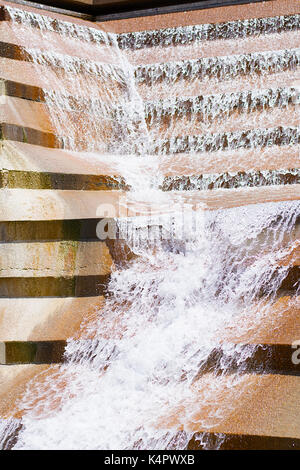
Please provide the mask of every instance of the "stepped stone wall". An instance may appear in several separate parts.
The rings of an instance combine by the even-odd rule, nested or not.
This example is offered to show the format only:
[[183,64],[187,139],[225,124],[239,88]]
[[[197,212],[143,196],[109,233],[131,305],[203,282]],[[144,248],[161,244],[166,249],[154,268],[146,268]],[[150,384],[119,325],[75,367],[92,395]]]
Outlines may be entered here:
[[[64,22],[73,22],[85,28],[116,33],[120,50],[134,68],[136,86],[143,101],[147,127],[152,137],[150,153],[162,156],[159,168],[164,176],[160,188],[195,204],[205,204],[207,211],[273,201],[291,201],[300,199],[299,163],[300,139],[299,117],[300,63],[300,14],[298,1],[277,0],[267,2],[100,23],[92,23],[44,11],[53,28],[44,33],[49,40],[58,36]],[[52,375],[64,359],[63,351],[68,338],[79,334],[81,321],[94,316],[104,303],[111,270],[130,256],[120,241],[100,241],[96,234],[97,222],[110,215],[98,213],[101,204],[114,206],[119,217],[136,214],[136,210],[120,212],[119,201],[130,189],[114,158],[100,162],[87,159],[84,140],[81,151],[74,151],[65,134],[60,136],[46,105],[45,93],[58,83],[49,63],[40,64],[38,75],[27,47],[38,47],[42,34],[33,24],[30,40],[15,33],[8,10],[13,4],[0,0],[0,365],[0,416],[21,418],[22,412],[15,405],[30,380]],[[221,427],[210,430],[217,437],[222,433],[229,435],[228,446],[300,448],[299,369],[290,360],[292,342],[300,337],[300,305],[295,286],[299,279],[300,243],[285,261],[291,263],[291,269],[279,289],[272,318],[265,318],[259,330],[251,329],[244,337],[231,330],[226,337],[229,343],[261,345],[255,357],[244,366],[247,393],[239,403],[232,402],[234,411]],[[58,41],[59,52],[93,69],[100,51],[90,43],[77,49],[75,40],[65,38]],[[217,349],[208,362],[204,376],[199,377],[199,387],[208,380],[219,380],[213,373],[223,353]],[[195,415],[191,426],[196,435],[189,448],[200,448],[197,433],[202,433],[200,416]],[[232,392],[227,391],[224,377],[224,395],[217,397],[211,413],[218,408],[218,403],[232,400]],[[104,147],[113,128],[105,122],[102,127]],[[300,241],[299,220],[287,243]],[[78,137],[84,128],[88,113],[82,113]],[[259,374],[259,364],[263,364],[269,373]],[[182,85],[188,88],[188,98],[182,97]],[[249,311],[249,324],[254,323],[255,312]],[[180,418],[165,417],[170,426]],[[73,91],[65,76],[64,89]],[[35,11],[28,7],[15,5],[25,11]],[[79,72],[84,80],[86,72],[84,66]],[[118,109],[119,113],[126,119],[126,110]],[[195,386],[195,410],[198,396]]]

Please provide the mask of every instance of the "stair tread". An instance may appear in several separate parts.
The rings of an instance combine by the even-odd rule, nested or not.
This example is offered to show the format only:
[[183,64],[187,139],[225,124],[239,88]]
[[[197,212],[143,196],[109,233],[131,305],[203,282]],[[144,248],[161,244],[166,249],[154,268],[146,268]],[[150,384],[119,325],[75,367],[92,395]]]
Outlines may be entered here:
[[204,431],[237,434],[246,434],[300,438],[300,427],[298,417],[299,409],[298,398],[300,390],[300,376],[264,375],[244,375],[240,377],[228,376],[216,377],[212,374],[208,374],[199,379],[194,385],[191,394],[182,401],[177,402],[173,409],[169,410],[169,415],[157,420],[157,428],[185,430],[192,433]]
[[165,202],[157,205],[144,200],[136,201],[121,191],[106,191],[102,192],[94,191],[57,190],[5,189],[0,190],[0,220],[4,221],[15,220],[44,220],[89,218],[102,217],[106,215],[101,212],[105,209],[107,217],[130,217],[140,215],[147,215],[151,211],[152,215],[163,213],[168,208],[172,207],[175,203],[184,204],[188,207],[192,208],[197,206],[212,210],[229,208],[252,204],[281,201],[300,200],[300,183],[291,185],[250,188],[226,189],[221,189],[202,191],[193,191],[185,192],[175,191],[165,196]]

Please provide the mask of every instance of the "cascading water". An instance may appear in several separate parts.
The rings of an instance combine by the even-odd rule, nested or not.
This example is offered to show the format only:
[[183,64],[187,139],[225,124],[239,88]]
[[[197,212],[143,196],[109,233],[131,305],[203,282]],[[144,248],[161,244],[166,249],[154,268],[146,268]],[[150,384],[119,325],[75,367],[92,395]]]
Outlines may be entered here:
[[[261,146],[262,159],[267,145],[299,143],[299,130],[293,127],[250,130],[248,137],[241,131],[234,134],[226,128],[226,119],[242,104],[242,115],[257,109],[271,110],[275,120],[289,104],[298,100],[297,89],[292,87],[258,90],[251,92],[207,96],[201,100],[189,99],[185,83],[181,83],[181,93],[186,99],[144,104],[137,85],[146,75],[129,63],[117,37],[97,30],[60,22],[54,25],[47,17],[9,8],[16,37],[30,37],[32,28],[37,29],[43,41],[40,48],[25,48],[39,74],[43,64],[51,69],[51,79],[43,76],[45,99],[62,146],[82,153],[80,158],[111,163],[131,188],[120,202],[138,212],[136,216],[117,220],[119,236],[132,253],[131,259],[117,265],[112,273],[105,305],[93,321],[87,318],[78,337],[69,339],[66,353],[68,361],[30,383],[19,405],[23,413],[22,426],[14,443],[15,449],[185,449],[195,431],[208,432],[229,418],[234,407],[249,385],[249,378],[245,371],[245,362],[255,351],[255,346],[233,345],[232,337],[243,337],[258,328],[264,317],[272,315],[272,309],[296,255],[300,208],[299,201],[261,203],[211,211],[205,204],[197,199],[198,190],[216,190],[226,200],[230,188],[287,184],[299,182],[299,170],[284,168],[280,170],[204,174],[197,178],[192,175],[176,181],[164,177],[164,162],[177,153],[188,152],[180,162],[185,162],[186,175],[204,152],[242,152]],[[276,61],[276,72],[287,67],[286,51],[262,54],[255,57],[255,67],[248,74],[267,71]],[[234,77],[244,60],[242,56],[219,60],[219,79]],[[188,107],[191,118],[181,126],[199,127],[200,137],[178,138],[178,119]],[[180,64],[155,68],[157,75],[152,80],[158,80],[161,73],[178,87]],[[59,50],[65,39],[77,46],[77,57],[67,56]],[[220,363],[207,372],[209,357],[216,348],[222,353]],[[5,445],[15,422],[3,425],[1,445]],[[88,45],[96,46],[98,55],[91,60],[84,59]],[[159,127],[165,118],[169,136],[159,141]],[[211,446],[205,434],[199,437],[205,447]],[[289,52],[299,62],[299,50]],[[211,130],[213,121],[219,128],[218,132]],[[230,373],[233,362],[238,363],[234,373]],[[235,37],[233,24],[230,32]]]

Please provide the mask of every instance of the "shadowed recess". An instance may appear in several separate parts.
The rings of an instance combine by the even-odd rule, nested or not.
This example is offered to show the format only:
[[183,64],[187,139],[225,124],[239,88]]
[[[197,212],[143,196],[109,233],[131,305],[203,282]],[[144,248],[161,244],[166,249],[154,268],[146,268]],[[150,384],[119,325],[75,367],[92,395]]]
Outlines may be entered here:
[[66,341],[62,340],[51,341],[17,341],[1,342],[0,351],[1,349],[0,364],[12,365],[15,364],[51,364],[64,362],[64,352],[66,344]]
[[23,298],[46,297],[88,297],[104,295],[106,292],[106,288],[109,281],[109,275],[92,275],[88,276],[60,277],[26,277],[20,278],[16,277],[4,278],[0,278],[0,298]]

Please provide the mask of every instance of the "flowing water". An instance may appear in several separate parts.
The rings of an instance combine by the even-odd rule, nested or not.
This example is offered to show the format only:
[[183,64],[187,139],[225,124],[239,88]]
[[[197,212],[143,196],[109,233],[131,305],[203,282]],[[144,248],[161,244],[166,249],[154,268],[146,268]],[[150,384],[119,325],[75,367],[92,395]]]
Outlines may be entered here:
[[[44,83],[45,100],[62,147],[81,152],[78,158],[110,164],[131,188],[119,202],[123,209],[131,208],[131,217],[116,218],[118,234],[131,252],[131,259],[117,264],[112,273],[104,308],[84,322],[79,337],[69,339],[66,352],[67,362],[30,383],[19,405],[23,412],[22,426],[13,445],[17,449],[185,449],[195,430],[208,432],[228,418],[249,385],[249,378],[245,371],[245,361],[255,353],[255,346],[242,347],[234,344],[229,338],[250,336],[272,312],[282,283],[293,264],[299,229],[300,202],[296,201],[259,203],[225,209],[209,210],[205,202],[197,199],[197,190],[215,191],[226,199],[228,192],[238,187],[250,192],[252,186],[271,186],[299,182],[299,170],[283,167],[276,170],[241,172],[227,171],[194,176],[189,171],[201,157],[212,151],[212,159],[220,152],[245,152],[249,149],[260,149],[262,160],[266,147],[299,144],[299,129],[289,123],[264,129],[258,125],[248,132],[229,132],[225,123],[241,104],[245,114],[262,109],[277,117],[292,103],[298,103],[298,88],[290,86],[236,93],[208,95],[200,99],[190,98],[187,79],[209,78],[212,68],[218,80],[229,80],[246,69],[249,75],[281,71],[299,66],[299,49],[256,54],[255,58],[248,56],[234,56],[148,67],[148,71],[130,64],[123,49],[134,35],[119,38],[101,31],[61,21],[53,22],[46,17],[10,8],[11,24],[17,38],[28,39],[26,51]],[[163,78],[181,90],[179,99],[144,103],[138,86],[149,74],[152,86]],[[177,154],[186,168],[185,179],[165,178],[163,167]],[[216,348],[223,352],[218,367],[207,372],[208,358]],[[233,25],[227,32],[214,29],[217,38],[230,33],[230,37],[239,37],[244,28]],[[178,118],[188,110],[191,115],[181,138],[178,129]],[[2,446],[17,424],[12,421],[2,424]],[[280,32],[283,23],[266,21],[265,33]],[[198,41],[204,40],[212,33],[209,24],[198,30]],[[62,46],[66,43],[76,46],[76,58],[63,52]],[[196,32],[192,29],[178,39],[170,29],[171,43],[189,38]],[[33,31],[39,35],[39,48],[28,40]],[[205,448],[211,447],[205,433],[200,439]],[[189,125],[201,135],[197,137],[188,136]],[[263,20],[242,26],[255,30]],[[237,364],[235,373],[230,373],[233,362]],[[216,121],[219,130],[212,130]],[[86,60],[87,52],[94,56]],[[165,118],[165,129],[160,127]]]

